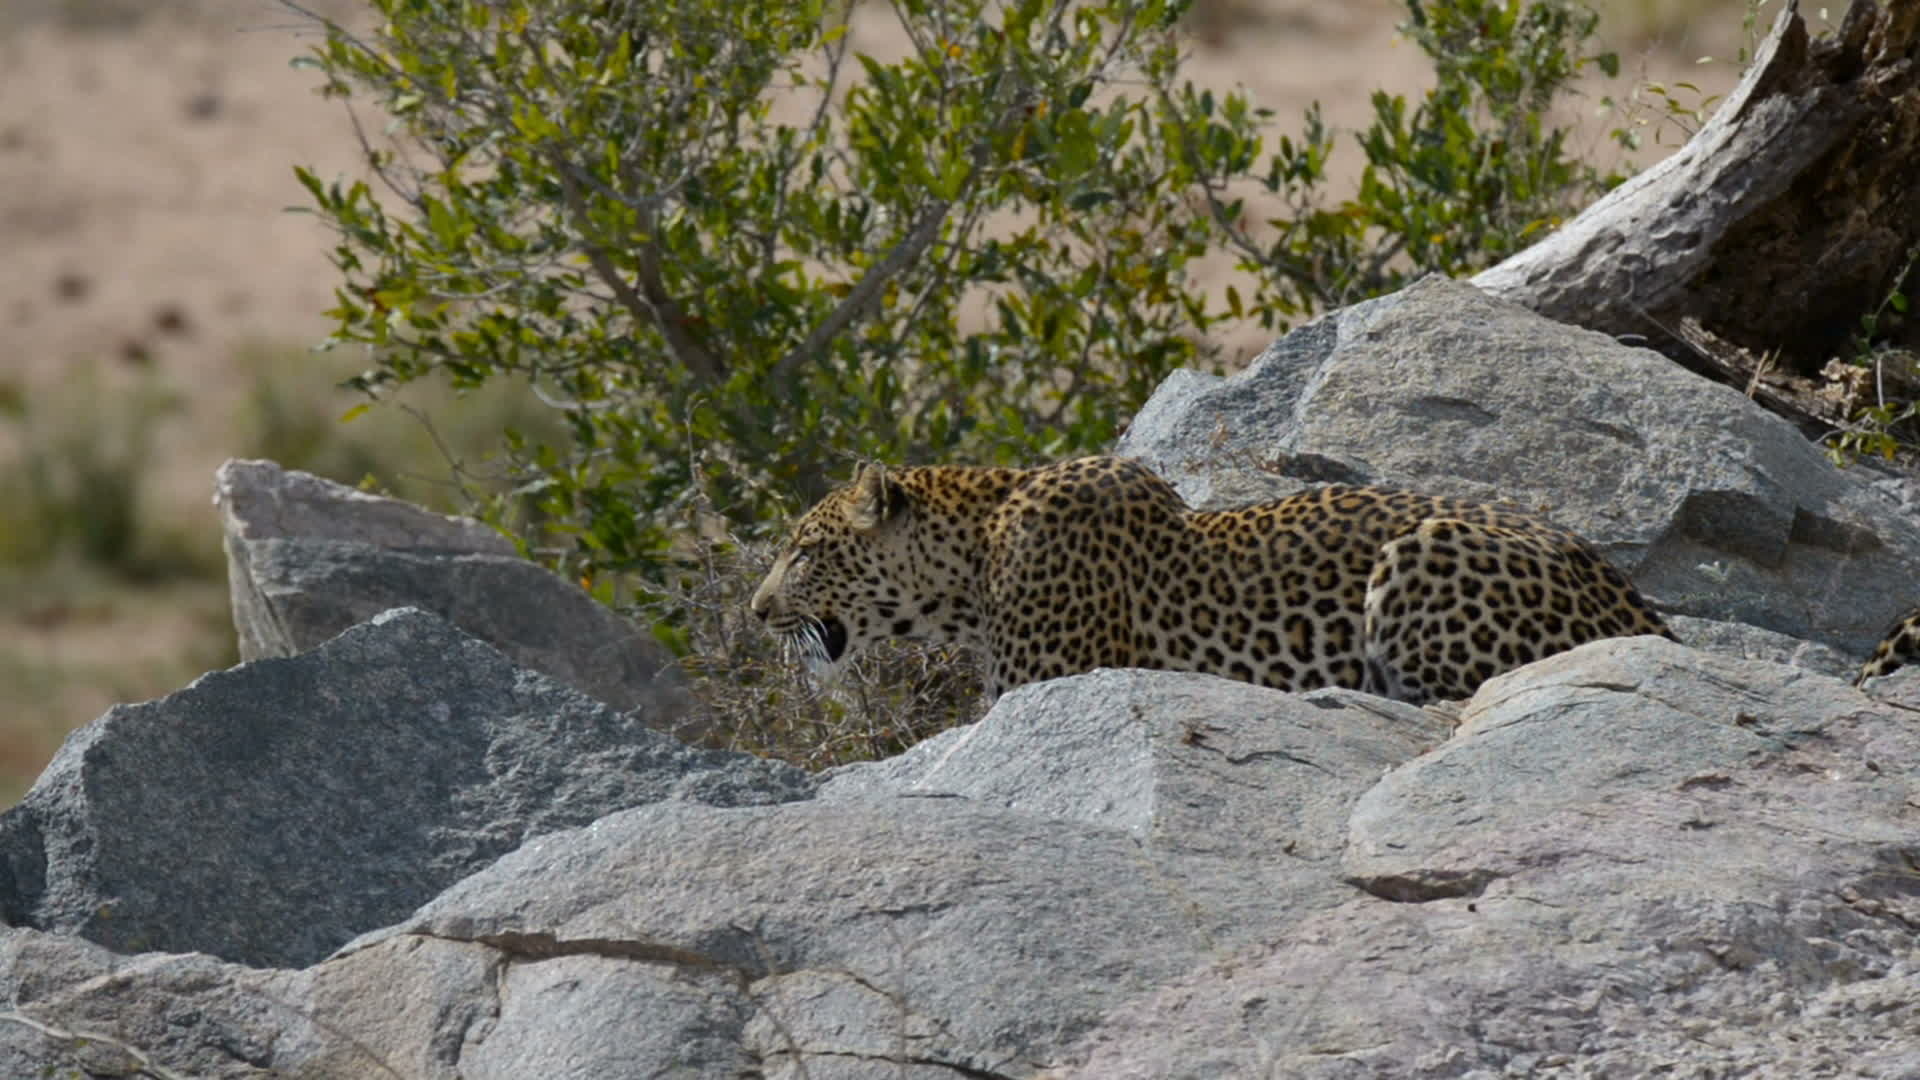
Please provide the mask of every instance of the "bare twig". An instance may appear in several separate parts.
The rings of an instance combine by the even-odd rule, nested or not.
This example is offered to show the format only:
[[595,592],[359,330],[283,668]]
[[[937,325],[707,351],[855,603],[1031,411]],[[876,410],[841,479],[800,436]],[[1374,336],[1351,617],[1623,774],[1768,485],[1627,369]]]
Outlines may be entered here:
[[135,1075],[149,1076],[159,1080],[189,1080],[185,1075],[157,1063],[145,1052],[116,1037],[102,1033],[61,1027],[38,1020],[18,1010],[0,1011],[0,1022],[9,1022],[25,1026],[53,1040],[64,1043],[75,1050],[89,1043],[110,1047],[126,1055],[135,1065]]

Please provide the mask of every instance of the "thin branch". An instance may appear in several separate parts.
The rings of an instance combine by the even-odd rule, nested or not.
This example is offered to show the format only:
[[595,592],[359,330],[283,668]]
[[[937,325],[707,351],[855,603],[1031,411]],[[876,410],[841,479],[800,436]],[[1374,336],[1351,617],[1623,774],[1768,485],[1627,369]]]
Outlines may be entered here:
[[951,200],[940,199],[927,206],[905,238],[879,262],[870,268],[831,314],[820,322],[802,343],[786,354],[777,364],[776,373],[784,374],[793,371],[810,358],[822,352],[832,340],[865,314],[870,306],[877,302],[886,283],[920,258],[937,237],[953,205]]
[[[876,264],[872,265],[835,309],[800,344],[783,356],[774,369],[776,376],[787,376],[813,357],[824,351],[834,338],[854,324],[878,300],[887,282],[920,259],[935,240],[955,202],[939,198],[926,206],[904,238]],[[960,186],[963,191],[973,186],[987,166],[992,141],[1009,133],[1025,116],[1030,106],[1027,87],[1012,91],[997,123],[971,147],[969,172]]]
[[[827,70],[819,88],[820,98],[810,119],[803,129],[806,134],[802,146],[814,144],[829,116],[851,41],[851,34],[843,33],[838,39],[825,46]],[[779,225],[785,221],[791,177],[801,161],[812,155],[798,152],[782,169],[779,180],[773,186],[775,202],[770,221],[775,224],[759,238],[765,265],[772,266],[778,254]],[[844,0],[839,15],[843,25],[852,18],[854,0]]]
[[[641,226],[648,238],[636,250],[638,289],[622,275],[605,246],[586,240],[581,247],[596,275],[612,290],[617,300],[637,321],[657,327],[679,364],[711,386],[725,380],[727,367],[716,358],[687,330],[688,317],[666,288],[660,267],[656,220],[643,209]],[[556,153],[549,158],[560,180],[565,202],[583,238],[591,235],[590,215],[573,168]]]
[[[1281,256],[1277,247],[1270,249],[1262,248],[1233,218],[1218,193],[1224,189],[1202,165],[1193,147],[1189,125],[1175,124],[1170,127],[1176,132],[1181,159],[1195,175],[1206,200],[1209,215],[1231,245],[1256,264],[1296,280],[1317,280],[1306,261]],[[1155,85],[1154,89],[1164,109],[1177,115],[1177,105],[1163,86]]]

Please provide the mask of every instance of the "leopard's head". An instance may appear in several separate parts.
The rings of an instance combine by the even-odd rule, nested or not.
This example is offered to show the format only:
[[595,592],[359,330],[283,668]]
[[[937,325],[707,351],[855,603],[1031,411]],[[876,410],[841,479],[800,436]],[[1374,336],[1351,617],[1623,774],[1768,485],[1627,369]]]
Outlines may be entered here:
[[848,659],[887,636],[944,640],[943,625],[954,611],[956,586],[948,559],[928,549],[928,537],[944,534],[928,527],[929,504],[881,466],[868,465],[847,485],[830,493],[800,519],[789,541],[752,598],[751,609],[776,634],[787,642],[817,676],[832,677]]

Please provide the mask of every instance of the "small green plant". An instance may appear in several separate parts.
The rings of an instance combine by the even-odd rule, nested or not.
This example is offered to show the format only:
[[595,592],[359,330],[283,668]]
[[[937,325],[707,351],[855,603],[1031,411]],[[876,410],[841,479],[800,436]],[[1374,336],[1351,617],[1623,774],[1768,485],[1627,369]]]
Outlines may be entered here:
[[1851,366],[1861,374],[1851,381],[1863,388],[1871,388],[1871,401],[1857,407],[1845,428],[1828,439],[1828,456],[1838,465],[1848,465],[1862,455],[1891,461],[1902,455],[1920,455],[1920,353],[1899,343],[1912,340],[1913,328],[1909,318],[1909,294],[1920,259],[1920,247],[1910,251],[1894,282],[1873,309],[1863,314],[1852,341]]
[[1909,312],[1910,302],[1907,291],[1913,278],[1916,266],[1920,264],[1920,246],[1908,252],[1905,262],[1895,276],[1893,283],[1874,308],[1861,316],[1859,329],[1853,339],[1853,350],[1861,366],[1872,366],[1870,356],[1877,342],[1898,329],[1893,323],[1903,323]]
[[[1608,96],[1601,99],[1602,107],[1621,116],[1621,124],[1610,131],[1608,137],[1629,153],[1644,149],[1649,143],[1664,149],[1678,148],[1699,131],[1722,101],[1721,95],[1708,93],[1695,83],[1681,79],[1670,83],[1641,78],[1623,102]],[[1730,62],[1734,70],[1744,72],[1753,60],[1755,50],[1768,29],[1761,19],[1769,0],[1745,0],[1742,21],[1742,40]],[[1659,4],[1642,2],[1634,19],[1650,33],[1657,33],[1682,12],[1663,10]],[[1727,61],[1708,55],[1697,58],[1696,64],[1703,67]],[[1696,14],[1687,8],[1685,18]]]
[[0,463],[0,563],[37,567],[66,554],[137,580],[179,574],[195,576],[217,572],[217,555],[190,550],[191,542],[155,528],[142,514],[143,491],[151,472],[155,434],[160,425],[181,412],[181,399],[157,382],[146,378],[129,385],[104,386],[98,371],[83,367],[57,389],[0,392],[0,425],[5,427],[15,451]]
[[[1602,100],[1602,106],[1622,115],[1622,123],[1609,131],[1609,137],[1627,152],[1643,150],[1650,138],[1654,146],[1671,149],[1682,145],[1701,129],[1721,100],[1720,96],[1707,93],[1692,82],[1680,81],[1669,84],[1649,80],[1637,82],[1625,103],[1606,96]],[[1702,58],[1703,63],[1711,62],[1711,58]]]
[[1903,454],[1920,454],[1920,401],[1860,406],[1846,429],[1830,437],[1828,455],[1835,464],[1845,467],[1864,455],[1891,461]]

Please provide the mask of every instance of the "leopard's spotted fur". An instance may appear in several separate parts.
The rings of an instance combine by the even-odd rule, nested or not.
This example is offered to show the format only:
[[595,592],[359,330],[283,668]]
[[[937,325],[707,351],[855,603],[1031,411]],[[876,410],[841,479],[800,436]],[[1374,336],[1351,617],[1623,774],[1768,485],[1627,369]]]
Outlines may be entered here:
[[991,692],[1100,667],[1137,667],[1208,672],[1288,690],[1335,686],[1367,689],[1412,702],[1465,697],[1495,674],[1595,639],[1636,634],[1672,635],[1625,577],[1578,537],[1532,516],[1466,501],[1381,488],[1337,486],[1224,512],[1193,512],[1166,482],[1134,460],[1090,458],[1029,470],[954,467],[868,468],[805,515],[751,603],[754,611],[817,665],[830,668],[865,645],[888,636],[971,643],[988,656]]

